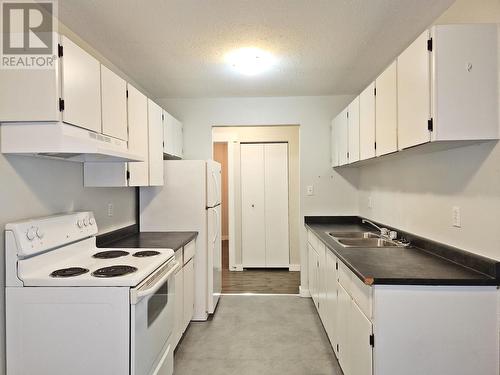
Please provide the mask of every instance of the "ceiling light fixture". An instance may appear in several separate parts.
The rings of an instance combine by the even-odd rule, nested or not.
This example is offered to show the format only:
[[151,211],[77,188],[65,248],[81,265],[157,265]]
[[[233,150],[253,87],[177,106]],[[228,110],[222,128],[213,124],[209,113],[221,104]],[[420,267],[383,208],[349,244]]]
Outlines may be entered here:
[[259,74],[269,70],[276,62],[276,60],[271,53],[257,48],[250,47],[246,48],[242,48],[234,50],[226,54],[225,59],[228,64],[234,69],[240,73],[246,75],[251,76]]

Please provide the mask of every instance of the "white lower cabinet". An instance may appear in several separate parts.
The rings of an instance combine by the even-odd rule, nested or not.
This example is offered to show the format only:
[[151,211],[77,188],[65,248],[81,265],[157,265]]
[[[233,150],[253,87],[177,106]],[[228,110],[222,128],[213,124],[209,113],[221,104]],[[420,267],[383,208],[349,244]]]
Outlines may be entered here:
[[183,294],[184,298],[183,305],[183,321],[184,327],[187,327],[193,316],[194,310],[194,272],[194,258],[192,258],[183,266]]
[[334,352],[345,375],[440,375],[499,374],[499,362],[498,319],[500,308],[498,304],[498,291],[495,286],[367,285],[324,245],[325,244],[309,229],[307,233],[309,290]]
[[338,286],[337,259],[328,249],[326,252],[325,280],[326,286],[326,298],[327,302],[326,309],[326,316],[324,324],[326,330],[334,351],[338,356],[338,349],[337,344],[338,340],[337,335],[338,330],[337,326],[338,306]]
[[318,296],[317,292],[318,276],[318,255],[316,251],[311,244],[308,244],[308,260],[309,290],[314,303],[318,309]]
[[177,270],[175,277],[175,320],[172,344],[175,349],[191,320],[193,316],[194,310],[195,273],[194,270],[194,252],[190,250],[195,248],[195,239],[182,248],[176,251],[176,261],[183,266]]
[[372,365],[373,349],[371,343],[372,337],[372,323],[364,314],[353,299],[349,299],[349,308],[347,326],[348,335],[347,340],[349,364],[348,371],[344,375],[367,375],[372,374]]

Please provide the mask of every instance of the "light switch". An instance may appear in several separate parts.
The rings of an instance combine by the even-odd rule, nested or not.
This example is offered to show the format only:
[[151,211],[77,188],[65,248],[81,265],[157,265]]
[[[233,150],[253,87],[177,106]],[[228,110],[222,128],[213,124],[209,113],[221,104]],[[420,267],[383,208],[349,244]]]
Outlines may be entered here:
[[308,187],[307,185],[307,196],[313,196],[314,194],[314,187],[313,185],[309,185]]

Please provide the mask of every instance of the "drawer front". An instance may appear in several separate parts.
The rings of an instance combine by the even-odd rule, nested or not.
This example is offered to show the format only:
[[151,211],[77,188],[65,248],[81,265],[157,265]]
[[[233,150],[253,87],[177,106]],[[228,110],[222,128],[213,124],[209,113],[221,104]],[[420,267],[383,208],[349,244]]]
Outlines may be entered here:
[[185,245],[184,248],[184,263],[182,264],[186,264],[190,261],[189,260],[193,258],[195,254],[196,246],[195,240],[192,240],[192,241]]
[[340,261],[338,261],[338,269],[339,283],[343,286],[347,293],[352,294],[351,289],[352,276],[353,274],[352,273],[345,264]]
[[363,283],[357,276],[352,273],[351,284],[351,295],[353,299],[360,309],[366,316],[367,318],[372,319],[372,287]]

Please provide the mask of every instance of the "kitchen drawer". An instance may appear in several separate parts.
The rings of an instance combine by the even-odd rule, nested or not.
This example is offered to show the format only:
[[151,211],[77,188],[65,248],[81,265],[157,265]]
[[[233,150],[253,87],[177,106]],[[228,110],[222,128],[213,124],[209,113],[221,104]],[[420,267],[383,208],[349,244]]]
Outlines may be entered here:
[[362,312],[366,315],[367,318],[371,320],[372,316],[372,287],[366,284],[361,280],[353,273],[351,271],[351,295],[354,301],[358,306]]
[[308,241],[311,246],[312,246],[316,251],[318,247],[318,241],[319,241],[315,234],[310,230],[309,229],[307,234],[308,238]]
[[196,244],[195,240],[192,240],[192,241],[185,245],[184,248],[184,264],[188,263],[190,259],[191,259],[194,257],[196,248]]
[[340,261],[338,261],[338,270],[339,282],[350,295],[352,294],[351,291],[352,273],[346,265]]

